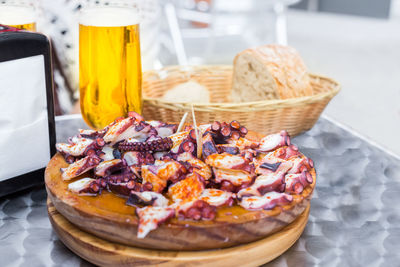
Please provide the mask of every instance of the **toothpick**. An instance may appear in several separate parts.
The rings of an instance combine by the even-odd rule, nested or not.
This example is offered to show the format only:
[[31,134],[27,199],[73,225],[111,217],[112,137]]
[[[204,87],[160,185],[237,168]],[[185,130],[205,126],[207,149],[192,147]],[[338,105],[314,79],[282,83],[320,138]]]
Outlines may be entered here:
[[199,159],[201,159],[202,153],[202,133],[200,129],[197,130],[199,134],[196,136],[197,146],[197,155]]
[[192,116],[194,129],[195,129],[196,138],[197,148],[197,156],[200,160],[202,153],[202,135],[197,126],[194,110],[194,108],[192,104],[191,106]]
[[182,129],[186,120],[187,116],[188,116],[188,112],[186,112],[183,116],[181,120],[177,129],[176,133],[179,133]]

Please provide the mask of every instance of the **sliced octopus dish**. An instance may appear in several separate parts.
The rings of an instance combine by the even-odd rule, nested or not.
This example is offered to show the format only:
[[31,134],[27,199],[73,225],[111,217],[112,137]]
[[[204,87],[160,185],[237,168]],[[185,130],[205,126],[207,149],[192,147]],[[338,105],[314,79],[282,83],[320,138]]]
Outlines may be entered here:
[[58,152],[48,164],[45,175],[47,192],[56,209],[69,221],[86,231],[108,240],[138,247],[169,250],[195,250],[227,247],[254,241],[278,231],[295,220],[308,206],[316,181],[316,176],[313,161],[302,154],[292,142],[286,131],[265,136],[251,131],[235,120],[229,123],[219,122],[195,127],[187,125],[177,133],[178,125],[154,121],[146,121],[139,114],[130,112],[128,118],[120,118],[101,130],[81,130],[66,143],[58,143],[56,147]]

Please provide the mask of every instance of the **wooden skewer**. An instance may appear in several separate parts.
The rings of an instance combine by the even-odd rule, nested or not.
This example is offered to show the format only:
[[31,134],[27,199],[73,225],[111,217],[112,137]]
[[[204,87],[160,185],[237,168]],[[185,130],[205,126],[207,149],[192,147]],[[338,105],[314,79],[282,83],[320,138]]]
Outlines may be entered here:
[[200,160],[202,156],[202,133],[198,128],[198,131],[199,133],[197,137],[198,137],[197,142],[197,155]]
[[197,150],[197,156],[200,160],[202,153],[202,135],[199,131],[199,130],[197,126],[194,110],[193,104],[191,107],[192,114],[193,124],[195,131],[196,136]]
[[176,133],[179,133],[182,129],[186,120],[187,116],[188,116],[188,112],[186,112],[183,116],[181,120],[177,129]]

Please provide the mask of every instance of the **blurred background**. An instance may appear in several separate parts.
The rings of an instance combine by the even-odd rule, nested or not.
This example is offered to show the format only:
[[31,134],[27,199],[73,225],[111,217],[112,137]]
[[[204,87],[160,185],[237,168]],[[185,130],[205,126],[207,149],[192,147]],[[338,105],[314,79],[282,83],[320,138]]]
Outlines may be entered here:
[[[288,44],[299,51],[310,71],[334,78],[342,84],[343,88],[324,111],[324,115],[370,139],[395,154],[400,155],[400,143],[396,140],[400,125],[400,0],[246,0],[131,0],[141,11],[141,42],[143,70],[156,69],[168,65],[183,64],[232,64],[235,54],[249,47],[270,43]],[[40,0],[37,30],[48,35],[53,40],[54,52],[57,115],[78,112],[76,102],[79,96],[78,83],[78,11],[88,4],[99,4],[106,5],[115,1],[85,0]]]

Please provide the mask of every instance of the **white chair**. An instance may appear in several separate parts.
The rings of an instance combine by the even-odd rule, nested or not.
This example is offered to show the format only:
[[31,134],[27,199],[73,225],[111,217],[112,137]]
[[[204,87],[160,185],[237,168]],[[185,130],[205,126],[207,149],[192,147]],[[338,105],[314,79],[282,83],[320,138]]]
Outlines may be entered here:
[[[299,2],[299,0],[245,0],[171,0],[164,6],[179,64],[214,63],[228,63],[237,52],[246,48],[267,43],[274,43],[287,44],[286,19],[286,6]],[[182,55],[186,53],[190,55],[188,60],[182,59]]]

